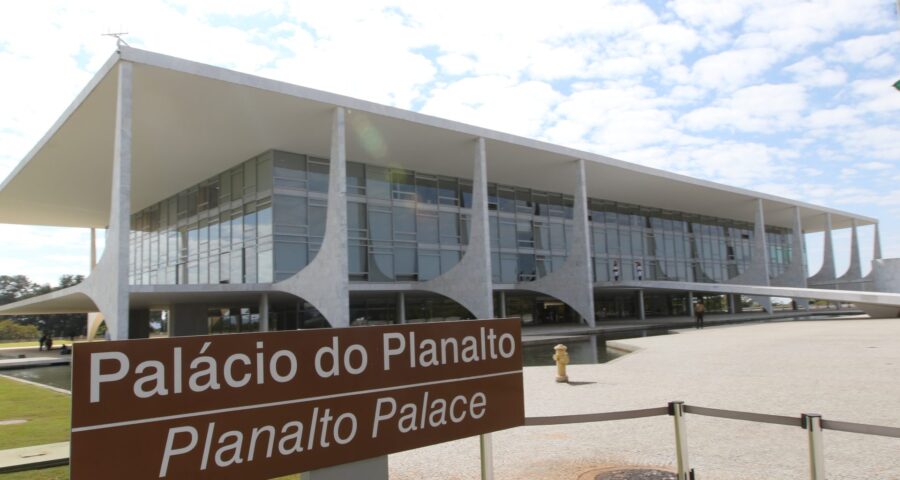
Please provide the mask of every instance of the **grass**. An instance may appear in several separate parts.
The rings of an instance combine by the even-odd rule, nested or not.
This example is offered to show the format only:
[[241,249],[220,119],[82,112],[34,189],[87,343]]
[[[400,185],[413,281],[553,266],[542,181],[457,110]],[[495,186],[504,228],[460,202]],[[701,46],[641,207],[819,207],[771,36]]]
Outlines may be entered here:
[[0,449],[6,449],[68,441],[70,433],[71,396],[47,389],[22,383],[5,378],[0,378],[0,420],[27,419],[27,423],[15,425],[0,425]]
[[69,466],[64,466],[62,467],[58,467],[36,470],[17,472],[5,474],[0,474],[0,480],[67,480],[69,477]]

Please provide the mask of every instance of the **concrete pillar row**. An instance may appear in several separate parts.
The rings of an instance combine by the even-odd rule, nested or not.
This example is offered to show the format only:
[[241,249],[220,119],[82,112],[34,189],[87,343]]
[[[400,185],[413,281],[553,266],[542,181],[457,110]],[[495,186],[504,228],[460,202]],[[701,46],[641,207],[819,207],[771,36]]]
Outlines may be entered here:
[[113,165],[109,224],[106,237],[106,243],[103,254],[88,278],[75,288],[89,297],[98,308],[100,315],[92,315],[88,327],[88,332],[95,332],[101,321],[105,321],[111,340],[129,339],[129,247],[131,203],[132,157],[132,99],[133,63],[120,61],[118,65],[116,113],[114,128]]
[[419,284],[414,288],[443,295],[455,301],[467,309],[474,317],[483,319],[494,318],[494,313],[490,256],[489,219],[487,200],[487,180],[485,139],[479,138],[474,141],[474,165],[472,206],[470,216],[470,230],[468,244],[460,261],[447,272],[433,279]]
[[575,171],[575,190],[573,216],[574,222],[572,247],[565,262],[562,267],[535,281],[516,283],[516,289],[532,291],[552,296],[567,304],[579,314],[589,326],[595,326],[591,249],[585,164],[584,159],[578,159],[573,164]]
[[347,238],[346,155],[346,110],[342,107],[335,107],[332,119],[328,198],[325,233],[320,251],[306,267],[287,279],[273,284],[273,289],[294,295],[303,299],[313,305],[333,327],[349,327],[349,284]]

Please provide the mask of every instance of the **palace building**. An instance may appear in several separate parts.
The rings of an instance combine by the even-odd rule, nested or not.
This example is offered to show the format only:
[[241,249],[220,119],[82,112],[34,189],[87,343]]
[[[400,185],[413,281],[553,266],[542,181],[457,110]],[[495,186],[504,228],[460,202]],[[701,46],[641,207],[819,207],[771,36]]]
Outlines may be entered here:
[[[572,322],[592,325],[605,319],[690,314],[695,297],[717,298],[723,311],[740,311],[742,294],[770,310],[770,296],[853,302],[877,316],[900,313],[900,263],[881,258],[876,219],[753,191],[721,185],[581,151],[145,51],[121,46],[41,141],[0,186],[0,222],[106,229],[105,250],[84,284],[1,307],[0,314],[100,312],[115,339],[147,337],[151,312],[166,311],[170,335],[180,335],[473,318],[520,317],[527,324]],[[851,264],[844,275],[835,271],[831,231],[852,228]],[[822,269],[810,277],[806,264],[804,233],[825,232],[825,259]],[[874,269],[863,277],[856,229],[875,226]]]

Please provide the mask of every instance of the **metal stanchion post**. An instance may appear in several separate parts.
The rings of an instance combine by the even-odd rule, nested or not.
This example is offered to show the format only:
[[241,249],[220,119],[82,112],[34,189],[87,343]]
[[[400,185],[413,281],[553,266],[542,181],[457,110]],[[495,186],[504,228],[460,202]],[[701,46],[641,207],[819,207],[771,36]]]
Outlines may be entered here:
[[493,469],[493,453],[491,433],[481,434],[480,437],[481,477],[482,480],[494,480]]
[[817,414],[802,414],[802,426],[808,433],[809,444],[810,480],[825,480],[824,460],[822,437],[821,415]]
[[686,426],[684,418],[684,401],[676,401],[668,403],[669,411],[669,415],[672,415],[674,419],[676,443],[677,475],[677,480],[691,480],[692,476],[689,464]]

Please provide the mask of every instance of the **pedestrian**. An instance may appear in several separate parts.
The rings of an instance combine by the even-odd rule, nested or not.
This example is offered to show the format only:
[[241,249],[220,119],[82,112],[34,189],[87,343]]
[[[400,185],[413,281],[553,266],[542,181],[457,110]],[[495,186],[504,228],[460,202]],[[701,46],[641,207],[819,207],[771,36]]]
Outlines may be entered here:
[[42,334],[42,335],[39,340],[39,351],[43,351],[44,349],[45,343],[47,338],[46,334]]
[[52,347],[53,341],[51,336],[47,336],[46,341],[45,339],[46,350],[48,351],[52,350]]
[[695,304],[694,309],[696,320],[695,329],[704,329],[704,317],[705,307],[702,299],[698,299]]
[[620,271],[619,266],[617,261],[614,261],[613,267],[612,268],[614,281],[618,282],[619,278],[619,275]]
[[635,262],[635,267],[637,278],[640,282],[642,280],[643,276],[643,269],[641,263],[638,261]]

